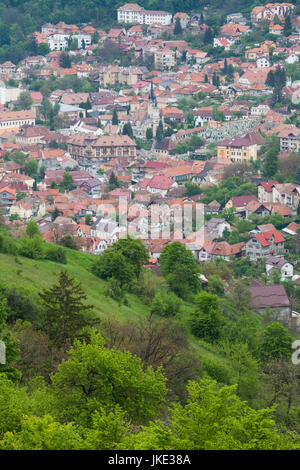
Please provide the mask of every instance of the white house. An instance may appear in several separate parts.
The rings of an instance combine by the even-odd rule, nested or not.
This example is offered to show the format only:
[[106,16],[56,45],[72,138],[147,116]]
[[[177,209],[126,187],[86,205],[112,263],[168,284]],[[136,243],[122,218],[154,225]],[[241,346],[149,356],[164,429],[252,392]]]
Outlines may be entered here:
[[291,53],[285,60],[285,62],[289,64],[293,64],[299,61],[298,57],[295,53]]
[[276,269],[280,271],[281,280],[294,277],[293,276],[293,265],[285,260],[283,257],[273,256],[266,260],[266,271],[267,275],[270,275],[273,270]]
[[270,67],[271,63],[270,63],[269,59],[263,56],[259,57],[258,57],[256,61],[257,68],[259,68]]

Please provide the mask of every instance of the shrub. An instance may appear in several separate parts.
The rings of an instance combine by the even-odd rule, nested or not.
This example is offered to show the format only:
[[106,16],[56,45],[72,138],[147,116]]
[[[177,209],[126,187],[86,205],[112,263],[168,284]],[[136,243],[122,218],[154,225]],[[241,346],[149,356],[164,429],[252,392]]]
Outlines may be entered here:
[[42,238],[38,235],[34,235],[34,237],[32,238],[21,237],[21,242],[19,248],[19,254],[25,257],[31,258],[34,259],[40,259],[44,258],[44,251]]
[[59,263],[66,264],[67,262],[65,251],[64,252],[63,248],[55,246],[56,245],[52,245],[48,247],[47,248],[45,254],[45,258],[52,261]]

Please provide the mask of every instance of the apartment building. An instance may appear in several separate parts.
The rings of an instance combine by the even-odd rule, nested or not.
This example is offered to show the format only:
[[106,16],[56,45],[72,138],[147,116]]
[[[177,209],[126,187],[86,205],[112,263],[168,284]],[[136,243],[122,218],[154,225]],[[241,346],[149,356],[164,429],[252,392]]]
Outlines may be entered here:
[[9,129],[18,129],[25,124],[33,126],[35,125],[35,118],[31,110],[21,110],[23,111],[18,111],[6,112],[0,113],[0,132]]
[[113,85],[120,84],[131,85],[135,85],[139,81],[143,79],[144,75],[143,70],[138,67],[120,67],[117,65],[111,65],[104,68],[99,75],[99,83],[106,85],[108,84]]
[[159,50],[155,51],[154,55],[154,59],[155,67],[162,70],[169,69],[174,66],[175,66],[175,51],[174,51],[170,49],[161,49],[163,50]]
[[13,101],[17,101],[22,91],[22,89],[17,87],[11,87],[7,85],[4,84],[4,82],[0,81],[0,104],[5,104]]
[[172,14],[168,12],[164,11],[158,11],[146,10],[142,7],[137,4],[128,3],[124,5],[117,10],[118,19],[118,23],[130,23],[150,25],[153,24],[170,25],[172,21]]
[[290,151],[299,152],[300,150],[300,129],[296,127],[288,126],[284,129],[282,125],[282,129],[279,131],[278,136],[280,139],[280,150],[283,151]]
[[78,45],[78,49],[81,49],[87,47],[91,45],[91,35],[87,34],[78,34],[74,35],[64,34],[56,34],[58,33],[50,35],[47,39],[47,40],[50,50],[55,51],[59,51],[64,50],[68,48],[69,42],[71,40],[76,40]]

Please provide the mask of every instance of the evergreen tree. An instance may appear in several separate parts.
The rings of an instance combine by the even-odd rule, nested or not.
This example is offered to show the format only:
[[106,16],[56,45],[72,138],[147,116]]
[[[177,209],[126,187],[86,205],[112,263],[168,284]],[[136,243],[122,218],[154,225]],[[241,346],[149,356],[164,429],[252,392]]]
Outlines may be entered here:
[[159,122],[159,124],[156,131],[156,139],[157,143],[163,142],[162,141],[164,137],[164,133],[162,121],[161,119]]
[[60,217],[60,213],[57,207],[55,207],[53,212],[52,213],[51,218],[53,222],[59,215]]
[[292,27],[290,15],[287,15],[285,19],[284,28],[283,32],[286,37],[290,35],[291,35],[292,31]]
[[204,44],[211,44],[213,41],[213,34],[211,28],[208,28],[205,32],[203,39]]
[[119,121],[118,122],[118,117],[116,109],[114,108],[112,120],[112,125],[118,125]]
[[300,167],[297,167],[296,172],[295,182],[296,184],[300,184]]
[[155,101],[155,97],[154,92],[153,82],[151,81],[150,95],[149,98],[151,101]]
[[181,35],[183,31],[182,32],[182,28],[181,23],[179,18],[176,18],[174,29],[174,34],[177,35]]
[[91,311],[92,306],[84,303],[87,297],[82,288],[80,283],[76,282],[65,270],[60,272],[58,283],[47,289],[43,290],[39,295],[41,299],[43,308],[42,328],[49,337],[54,346],[66,348],[68,342],[72,342],[82,334],[83,329],[94,323],[88,318],[87,313]]
[[70,57],[66,52],[62,52],[60,56],[60,58],[59,63],[60,67],[65,68],[71,68],[71,61]]
[[133,136],[133,132],[132,127],[130,123],[130,122],[126,123],[125,123],[123,127],[122,133],[123,135],[127,135],[131,138],[135,137]]
[[149,140],[153,139],[153,132],[152,128],[147,128],[146,133],[146,139]]
[[109,177],[109,182],[110,188],[115,189],[113,188],[119,187],[119,183],[114,173],[115,172],[111,172],[110,179]]

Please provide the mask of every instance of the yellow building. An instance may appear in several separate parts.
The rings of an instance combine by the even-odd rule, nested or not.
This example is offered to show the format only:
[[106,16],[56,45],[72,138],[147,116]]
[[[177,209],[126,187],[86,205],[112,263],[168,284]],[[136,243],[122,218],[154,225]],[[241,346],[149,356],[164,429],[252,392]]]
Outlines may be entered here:
[[221,142],[217,144],[217,158],[222,161],[227,160],[233,163],[249,162],[252,159],[254,162],[257,158],[257,153],[258,149],[263,142],[263,138],[258,134],[247,134],[247,135],[233,139],[228,139]]

